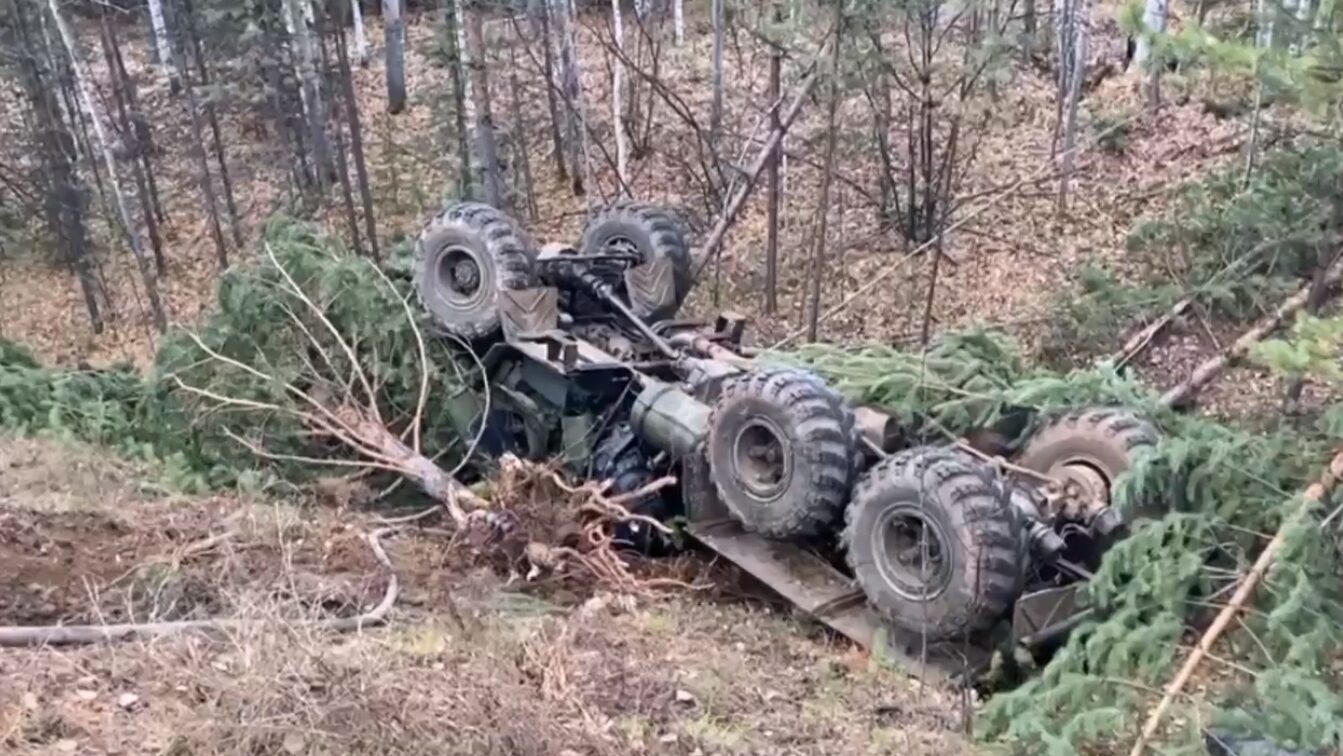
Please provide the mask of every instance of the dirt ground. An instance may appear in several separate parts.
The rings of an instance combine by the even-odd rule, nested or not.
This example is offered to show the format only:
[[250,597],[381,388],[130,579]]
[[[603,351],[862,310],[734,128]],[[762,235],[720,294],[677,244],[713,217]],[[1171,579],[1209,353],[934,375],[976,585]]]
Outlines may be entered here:
[[19,754],[315,754],[390,753],[613,754],[879,753],[942,754],[969,752],[960,730],[966,702],[898,675],[787,611],[741,597],[728,582],[721,591],[636,600],[602,593],[534,590],[483,568],[464,569],[447,558],[448,535],[414,527],[385,540],[404,587],[387,627],[347,636],[323,635],[308,624],[317,617],[355,614],[377,602],[387,582],[361,537],[376,526],[371,515],[316,506],[277,504],[239,497],[185,498],[158,493],[139,482],[153,476],[91,450],[46,442],[0,438],[0,626],[235,616],[264,621],[218,640],[197,636],[98,647],[0,650],[0,752]]

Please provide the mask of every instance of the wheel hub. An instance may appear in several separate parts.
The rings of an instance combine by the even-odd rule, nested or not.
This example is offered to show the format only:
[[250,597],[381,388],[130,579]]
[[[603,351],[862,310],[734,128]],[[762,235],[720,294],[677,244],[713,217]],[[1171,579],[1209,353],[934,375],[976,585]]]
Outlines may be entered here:
[[944,531],[940,525],[914,506],[888,509],[879,519],[876,527],[871,531],[872,549],[877,567],[886,583],[898,594],[909,600],[926,601],[935,598],[946,588],[950,581],[953,557]]
[[1064,517],[1071,520],[1082,520],[1087,515],[1109,504],[1111,491],[1109,482],[1103,474],[1092,465],[1082,461],[1072,460],[1055,465],[1049,472],[1055,481],[1054,488],[1057,492],[1058,505]]
[[785,490],[792,475],[792,465],[789,456],[789,444],[786,437],[776,425],[764,418],[755,418],[744,425],[734,439],[732,450],[734,476],[752,497],[767,500],[775,498]]
[[485,294],[483,283],[484,274],[479,260],[473,252],[463,247],[449,247],[440,254],[436,267],[436,273],[445,298],[452,306],[460,308],[469,307],[479,302]]

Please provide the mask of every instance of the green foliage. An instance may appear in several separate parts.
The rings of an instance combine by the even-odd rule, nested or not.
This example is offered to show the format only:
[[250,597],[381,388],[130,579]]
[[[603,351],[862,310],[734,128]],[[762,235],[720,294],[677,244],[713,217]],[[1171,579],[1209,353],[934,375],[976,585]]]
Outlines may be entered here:
[[1126,254],[1118,270],[1086,265],[1078,278],[1079,291],[1061,293],[1055,303],[1056,317],[1042,345],[1051,361],[1065,362],[1091,355],[1099,346],[1112,347],[1115,335],[1136,323],[1159,317],[1187,294],[1217,316],[1237,320],[1253,317],[1299,285],[1313,272],[1323,251],[1335,249],[1343,229],[1343,151],[1336,146],[1316,145],[1300,149],[1281,149],[1266,154],[1246,185],[1242,166],[1226,170],[1183,187],[1167,215],[1139,223],[1129,235]]
[[[1127,513],[1167,511],[1161,519],[1139,520],[1132,535],[1111,549],[1081,597],[1097,614],[1076,631],[1036,678],[991,698],[978,720],[981,736],[1012,752],[1069,755],[1126,745],[1181,658],[1186,624],[1252,562],[1265,540],[1256,534],[1274,532],[1300,505],[1300,492],[1332,454],[1328,438],[1290,429],[1251,433],[1166,409],[1141,387],[1105,368],[1062,373],[1027,367],[1011,342],[996,334],[972,331],[944,336],[924,356],[879,346],[846,348],[814,344],[768,359],[807,366],[830,380],[852,400],[881,405],[930,440],[992,424],[1020,407],[1042,414],[1066,407],[1121,404],[1144,412],[1163,432],[1158,446],[1140,455],[1114,492],[1115,504]],[[1229,728],[1311,748],[1342,745],[1343,694],[1330,661],[1343,652],[1343,609],[1334,540],[1310,520],[1294,531],[1251,612],[1243,618],[1249,630],[1236,636],[1237,662],[1257,673],[1208,689],[1205,716]],[[1167,753],[1201,752],[1196,727],[1176,728],[1161,745]]]
[[[280,461],[263,462],[229,435],[234,434],[277,454],[335,457],[348,453],[342,449],[316,446],[301,422],[285,410],[303,408],[286,384],[316,393],[339,389],[352,375],[350,359],[337,344],[332,331],[354,346],[354,359],[366,373],[384,418],[395,428],[402,428],[418,402],[421,377],[419,351],[408,314],[409,280],[395,268],[386,279],[366,260],[354,257],[304,226],[280,219],[267,227],[264,242],[273,253],[253,265],[234,267],[221,279],[216,310],[198,332],[176,331],[163,340],[151,375],[142,376],[129,367],[84,372],[42,368],[25,352],[0,341],[0,428],[106,445],[133,457],[161,462],[174,485],[189,491],[257,482],[259,464],[265,477],[301,481],[329,471],[314,465]],[[438,340],[428,339],[430,389],[424,426],[443,430],[424,441],[427,453],[446,452],[455,441],[445,402],[464,381],[450,352]],[[183,384],[221,396],[274,406],[272,411],[217,407],[215,402],[181,388]],[[287,286],[285,272],[321,312],[325,323]],[[255,368],[257,373],[224,364],[209,353]]]
[[1093,118],[1091,126],[1093,131],[1097,136],[1097,145],[1102,152],[1113,155],[1121,155],[1127,152],[1131,137],[1130,114],[1121,112],[1100,114]]

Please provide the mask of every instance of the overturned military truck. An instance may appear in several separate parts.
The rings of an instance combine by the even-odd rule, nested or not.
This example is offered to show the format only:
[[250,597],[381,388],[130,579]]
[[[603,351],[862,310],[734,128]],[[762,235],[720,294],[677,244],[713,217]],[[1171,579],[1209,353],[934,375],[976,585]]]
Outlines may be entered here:
[[[612,482],[614,493],[633,492],[663,474],[675,474],[678,484],[643,498],[632,511],[664,520],[677,519],[690,538],[731,561],[803,610],[863,646],[882,645],[884,653],[919,674],[966,679],[1006,639],[1032,650],[1055,644],[1077,620],[1074,597],[1109,545],[1126,533],[1125,519],[1110,504],[1110,491],[1140,449],[1157,441],[1154,426],[1124,408],[1092,408],[1040,419],[1019,414],[983,438],[1026,438],[1009,449],[965,442],[941,446],[912,445],[891,417],[874,408],[853,406],[815,375],[803,370],[762,365],[741,355],[744,319],[727,313],[710,322],[675,317],[693,282],[687,235],[672,212],[640,203],[620,203],[590,218],[576,247],[553,244],[540,248],[509,218],[487,205],[457,202],[428,221],[416,245],[416,288],[436,328],[481,350],[491,396],[487,415],[475,392],[461,394],[461,431],[482,435],[484,450],[536,459],[560,458],[575,473]],[[636,521],[621,526],[618,537],[626,546],[654,555],[671,547],[662,536]]]

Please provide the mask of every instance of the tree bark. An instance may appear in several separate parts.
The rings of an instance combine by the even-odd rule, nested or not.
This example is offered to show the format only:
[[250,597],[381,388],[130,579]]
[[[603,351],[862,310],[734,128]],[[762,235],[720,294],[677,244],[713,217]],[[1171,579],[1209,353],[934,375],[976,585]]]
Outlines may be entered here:
[[[340,116],[336,115],[331,118],[335,146],[335,158],[351,247],[356,255],[363,255],[358,222],[358,216],[354,202]],[[321,56],[324,83],[332,94],[332,111],[337,114],[340,110],[336,84],[333,80],[332,68],[327,40],[333,18],[336,30],[343,28],[340,13],[327,14],[320,4],[317,16],[317,31]],[[326,7],[339,9],[340,2],[332,2]],[[353,8],[358,3],[351,3]],[[343,86],[339,91],[343,94]]]
[[[243,238],[240,219],[234,195],[232,179],[224,153],[218,115],[212,97],[208,96],[203,104],[206,118],[211,134],[211,148],[219,171],[226,209],[229,215],[231,232],[236,248],[242,250]],[[196,23],[192,0],[182,0],[183,19],[200,86],[208,88],[211,84],[204,53]]]
[[517,76],[518,64],[514,47],[510,47],[510,64],[508,70],[512,118],[514,134],[515,161],[519,165],[524,183],[524,198],[530,220],[536,221],[539,215],[535,196],[535,188],[530,163],[527,134],[527,124],[524,118],[521,106],[521,93]]
[[104,331],[104,318],[98,302],[98,285],[89,260],[90,252],[83,210],[86,203],[72,159],[75,152],[75,139],[62,117],[56,89],[48,76],[49,70],[41,61],[50,59],[50,50],[44,48],[44,57],[39,57],[33,37],[29,32],[22,0],[14,0],[11,11],[21,49],[17,57],[22,81],[30,103],[35,121],[35,131],[41,147],[46,180],[44,210],[49,229],[76,274],[94,335]]
[[625,70],[623,59],[624,45],[624,36],[620,0],[611,0],[614,41],[617,53],[613,66],[612,95],[613,127],[615,134],[618,184],[623,192],[628,176],[628,142],[627,125],[623,105]]
[[445,22],[450,63],[450,71],[458,152],[458,195],[462,198],[469,198],[472,192],[471,149],[470,129],[467,120],[466,74],[464,52],[460,44],[462,37],[460,32],[462,20],[458,13],[459,7],[457,2],[446,2],[445,7]]
[[572,8],[567,0],[547,0],[556,12],[551,15],[557,27],[556,32],[559,43],[559,53],[561,88],[566,106],[566,143],[569,153],[568,162],[573,193],[577,196],[585,194],[588,169],[586,157],[586,137],[583,121],[582,92]]
[[1163,32],[1166,26],[1167,6],[1168,0],[1145,0],[1144,12],[1142,20],[1143,28],[1136,38],[1132,62],[1140,71],[1148,66],[1152,50],[1153,35]]
[[147,0],[154,40],[154,46],[160,64],[169,78],[172,92],[177,92],[180,85],[180,75],[174,60],[171,39],[167,26],[163,10],[162,0]]
[[837,136],[837,126],[836,119],[839,99],[840,57],[843,16],[843,2],[835,2],[836,34],[830,73],[830,95],[827,117],[827,130],[825,160],[818,204],[818,215],[810,285],[810,306],[808,322],[808,340],[815,343],[818,333],[822,280],[824,275],[824,250],[828,242],[827,231],[831,184],[832,186]]
[[401,0],[382,0],[385,48],[386,52],[386,81],[388,96],[388,113],[399,114],[404,110],[406,97],[404,58],[404,23],[402,12]]
[[352,21],[354,33],[354,57],[361,69],[367,67],[369,62],[367,37],[363,17],[361,0],[351,0],[350,4],[352,15]]
[[1069,186],[1075,158],[1074,150],[1076,145],[1077,113],[1081,96],[1081,84],[1085,74],[1089,34],[1087,30],[1088,26],[1089,3],[1085,0],[1074,0],[1072,4],[1073,17],[1069,23],[1072,39],[1069,45],[1070,60],[1066,68],[1066,86],[1067,98],[1064,106],[1063,147],[1057,203],[1057,211],[1060,216],[1066,212]]
[[[777,294],[779,238],[779,219],[781,199],[779,167],[781,150],[779,146],[770,151],[767,179],[768,193],[766,254],[765,313],[773,315],[778,309]],[[768,97],[771,104],[770,115],[771,134],[781,131],[780,113],[782,50],[775,44],[771,49],[769,69],[769,82]],[[781,20],[777,3],[774,10],[775,21]]]
[[684,0],[672,0],[673,5],[674,23],[674,35],[675,43],[679,46],[684,44],[685,29],[684,24]]
[[70,60],[83,105],[93,126],[105,161],[110,183],[116,202],[122,227],[128,237],[131,249],[144,282],[154,324],[160,333],[166,331],[167,320],[158,289],[156,272],[146,256],[138,234],[133,224],[125,197],[120,188],[115,162],[102,117],[92,93],[89,78],[74,42],[74,38],[61,14],[57,0],[48,0],[48,6]]
[[483,35],[481,9],[473,5],[467,11],[465,22],[472,87],[475,98],[475,139],[481,170],[486,203],[502,209],[502,185],[494,126]]
[[344,101],[351,138],[351,149],[354,159],[358,184],[364,211],[365,233],[368,239],[372,256],[375,261],[380,261],[380,251],[375,222],[372,197],[368,179],[362,140],[362,133],[343,25],[337,25],[335,35],[338,60],[344,93]]
[[154,142],[152,129],[148,120],[140,109],[135,83],[126,70],[115,28],[111,27],[110,38],[115,66],[115,75],[123,84],[122,90],[130,121],[134,127],[136,147],[148,188],[148,202],[152,206],[154,217],[159,225],[165,222],[166,214],[160,201],[153,159],[157,149]]
[[548,4],[543,0],[532,0],[532,20],[533,34],[540,39],[543,51],[543,75],[547,83],[545,88],[550,121],[550,129],[557,177],[563,184],[569,181],[565,161],[564,142],[562,136],[561,118],[556,100],[556,90],[561,88],[561,82],[556,78],[554,68],[554,44]]
[[712,28],[712,58],[710,123],[709,127],[711,148],[715,154],[719,153],[723,113],[723,65],[725,13],[724,4],[726,0],[711,0]]
[[221,228],[215,194],[203,137],[199,104],[191,78],[188,74],[183,78],[187,95],[186,103],[193,140],[192,152],[197,174],[197,183],[202,195],[203,207],[216,248],[219,267],[222,270],[228,267],[228,255]]
[[145,148],[134,125],[131,121],[127,101],[132,98],[128,93],[133,85],[118,62],[119,53],[113,25],[109,22],[106,7],[100,11],[101,31],[100,37],[111,83],[112,99],[117,112],[117,123],[122,135],[123,143],[131,154],[131,165],[132,175],[153,254],[157,273],[163,275],[166,267],[159,227],[149,196],[149,185],[145,175],[142,157]]
[[320,87],[316,63],[316,53],[312,38],[310,0],[284,0],[287,9],[286,20],[294,45],[305,120],[307,125],[314,164],[313,177],[319,192],[324,193],[329,184],[333,164],[330,146],[324,126],[326,121],[323,93]]

